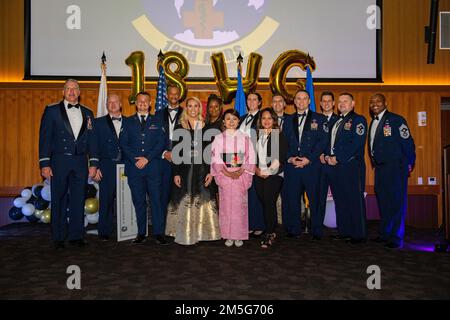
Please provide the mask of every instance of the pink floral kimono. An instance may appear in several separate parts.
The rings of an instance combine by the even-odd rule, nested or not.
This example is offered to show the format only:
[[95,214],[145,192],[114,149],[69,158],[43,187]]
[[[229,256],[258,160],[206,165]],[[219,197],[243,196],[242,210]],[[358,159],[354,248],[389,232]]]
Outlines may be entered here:
[[[222,239],[239,240],[248,240],[248,194],[247,190],[250,188],[255,170],[255,153],[249,137],[243,132],[236,130],[233,134],[225,131],[221,134],[216,136],[212,144],[211,172],[219,188],[219,225]],[[241,167],[245,170],[238,179],[233,179],[224,175],[221,170],[238,171]]]

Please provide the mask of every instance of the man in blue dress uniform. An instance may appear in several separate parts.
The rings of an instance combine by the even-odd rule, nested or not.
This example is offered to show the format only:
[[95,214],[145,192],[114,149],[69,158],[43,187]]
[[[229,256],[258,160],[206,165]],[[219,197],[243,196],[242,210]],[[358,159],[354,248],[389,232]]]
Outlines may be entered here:
[[146,92],[140,92],[136,98],[136,103],[137,113],[125,119],[121,136],[120,141],[125,167],[125,173],[128,179],[128,183],[131,191],[132,199],[135,209],[138,228],[138,234],[133,243],[140,244],[146,240],[147,226],[147,204],[146,197],[149,196],[151,204],[152,216],[152,234],[158,244],[164,245],[169,244],[165,237],[165,215],[161,203],[161,174],[160,170],[161,156],[165,146],[165,136],[162,128],[149,113],[151,100],[150,95]]
[[339,97],[338,108],[340,112],[340,117],[330,129],[330,140],[326,152],[325,160],[329,166],[329,173],[331,189],[335,203],[337,226],[339,235],[332,237],[337,240],[348,240],[351,244],[356,244],[365,242],[367,238],[367,233],[365,203],[364,195],[365,185],[365,166],[364,153],[365,141],[367,134],[367,123],[364,117],[354,112],[355,102],[353,96],[349,93],[342,93]]
[[110,94],[107,99],[107,108],[108,114],[94,120],[96,141],[98,145],[99,161],[99,165],[96,177],[93,179],[99,183],[99,203],[100,207],[99,211],[98,234],[100,240],[107,241],[113,232],[114,202],[116,191],[116,165],[122,163],[122,155],[119,143],[119,138],[121,133],[123,120],[122,113],[122,106],[118,94]]
[[[325,216],[326,204],[330,182],[329,181],[329,174],[328,167],[325,160],[325,154],[320,155],[320,160],[322,164],[322,168],[320,176],[319,195],[319,203],[317,212],[317,216],[312,216],[312,232],[314,240],[320,240],[323,234],[323,224]],[[321,95],[321,99],[320,106],[323,114],[326,118],[326,127],[323,129],[327,132],[329,140],[329,128],[332,128],[334,124],[340,117],[334,112],[335,101],[334,103],[334,94],[329,91],[324,91]]]
[[283,202],[287,202],[287,206],[283,206],[283,224],[287,232],[287,236],[291,238],[299,238],[302,229],[300,215],[301,211],[301,198],[306,190],[312,217],[317,215],[319,183],[321,166],[320,160],[320,156],[324,151],[327,143],[326,124],[326,118],[322,115],[309,110],[310,99],[308,91],[302,90],[298,90],[294,97],[294,104],[296,108],[296,112],[285,120],[283,132],[288,140],[288,159],[284,175],[284,195]]
[[[85,193],[88,176],[92,178],[96,175],[98,160],[95,139],[93,132],[93,112],[86,107],[79,104],[80,89],[77,80],[70,79],[65,82],[63,93],[64,99],[60,102],[46,107],[41,120],[39,139],[39,160],[42,176],[51,181],[52,212],[51,216],[52,236],[56,249],[63,249],[66,236],[66,227],[68,223],[68,239],[70,244],[83,248],[86,244],[84,240],[84,213]],[[69,200],[67,204],[65,199]]]
[[174,85],[168,85],[167,92],[168,103],[167,107],[156,112],[156,121],[160,123],[163,126],[166,139],[166,144],[162,155],[161,168],[161,181],[162,185],[161,190],[161,198],[163,211],[167,214],[167,209],[170,198],[173,182],[172,157],[172,141],[174,129],[175,126],[178,122],[182,112],[182,109],[179,104],[180,96],[180,89]]
[[386,243],[386,247],[391,248],[399,248],[403,247],[404,230],[407,202],[407,179],[415,164],[415,145],[406,120],[400,116],[387,110],[385,95],[379,94],[374,94],[370,100],[370,111],[373,119],[370,125],[368,141],[370,158],[375,171],[375,192],[380,213],[381,221],[379,229],[379,236],[372,240],[379,243]]

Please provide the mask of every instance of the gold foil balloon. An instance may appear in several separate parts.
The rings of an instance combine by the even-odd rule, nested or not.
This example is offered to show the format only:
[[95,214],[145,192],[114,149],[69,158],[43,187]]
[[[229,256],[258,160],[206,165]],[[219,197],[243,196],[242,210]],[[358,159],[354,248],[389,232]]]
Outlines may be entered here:
[[98,199],[94,198],[89,198],[85,200],[85,207],[84,207],[86,215],[87,214],[94,214],[98,212],[99,208],[99,206]]
[[[224,104],[228,104],[231,103],[236,94],[237,88],[237,80],[231,80],[228,75],[225,59],[223,53],[215,53],[211,55],[211,61],[216,82]],[[245,78],[242,79],[243,88],[246,95],[247,94],[256,89],[261,68],[262,62],[262,56],[256,53],[251,53],[248,60],[246,74]]]
[[49,209],[45,209],[40,219],[42,220],[40,221],[47,224],[50,223],[51,219],[51,210]]
[[[186,58],[181,54],[177,52],[173,51],[167,52],[164,55],[160,50],[160,54],[158,56],[157,70],[159,74],[159,67],[162,65],[168,82],[177,86],[180,90],[180,102],[185,101],[187,94],[187,86],[185,80],[189,72],[189,64]],[[175,70],[170,69],[172,65],[177,65]]]
[[130,104],[135,104],[136,100],[136,96],[139,92],[144,91],[144,84],[145,78],[144,80],[145,68],[145,54],[141,51],[136,51],[131,53],[129,57],[124,61],[132,70],[132,81],[131,94],[128,99]]
[[34,215],[36,218],[41,219],[42,216],[45,210],[35,210]]
[[[288,50],[290,51],[283,52],[276,60],[273,64],[270,73],[269,81],[271,90],[273,94],[278,94],[282,95],[285,99],[287,104],[292,104],[294,98],[293,94],[289,93],[286,86],[286,79],[287,75],[291,68],[296,67],[300,67],[304,71],[306,71],[306,67],[308,64],[313,72],[316,68],[315,60],[308,54],[304,52],[297,50]],[[305,87],[305,79],[299,79],[296,83],[297,87],[304,89]]]

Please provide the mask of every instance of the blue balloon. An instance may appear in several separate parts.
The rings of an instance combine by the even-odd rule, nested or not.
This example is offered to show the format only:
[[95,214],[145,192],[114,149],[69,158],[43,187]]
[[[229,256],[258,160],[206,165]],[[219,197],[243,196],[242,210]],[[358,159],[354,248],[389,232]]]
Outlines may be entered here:
[[13,207],[9,210],[9,215],[10,219],[16,221],[20,220],[25,216],[22,214],[22,210],[21,208]]
[[40,221],[40,219],[33,215],[29,215],[31,216],[26,216],[26,218],[29,222],[34,223],[38,221]]

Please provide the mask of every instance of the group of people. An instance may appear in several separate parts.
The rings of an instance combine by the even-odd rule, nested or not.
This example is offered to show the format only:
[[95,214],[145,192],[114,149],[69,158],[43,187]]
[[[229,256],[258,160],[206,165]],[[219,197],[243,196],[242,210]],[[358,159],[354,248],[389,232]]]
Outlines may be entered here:
[[271,107],[263,109],[260,93],[252,92],[247,95],[247,114],[241,115],[234,109],[224,110],[219,95],[209,95],[204,118],[201,100],[195,97],[187,98],[184,108],[180,107],[180,89],[169,84],[167,91],[168,107],[152,113],[150,93],[140,92],[136,98],[136,114],[124,118],[120,98],[115,94],[109,94],[107,102],[108,115],[95,119],[91,110],[79,104],[80,90],[77,80],[69,79],[64,85],[63,101],[46,107],[40,126],[39,159],[42,176],[51,180],[52,204],[52,234],[56,249],[65,248],[66,232],[70,244],[81,247],[85,246],[83,221],[85,186],[88,176],[100,183],[99,238],[104,241],[109,240],[113,232],[116,166],[123,163],[136,213],[138,234],[132,242],[138,244],[147,240],[147,197],[151,207],[152,236],[159,245],[174,243],[191,245],[201,241],[225,240],[225,245],[239,247],[250,237],[260,238],[261,248],[270,248],[277,237],[277,199],[281,197],[282,224],[288,238],[297,239],[302,234],[301,201],[306,201],[311,213],[313,241],[320,241],[323,236],[323,225],[328,189],[332,192],[336,210],[337,234],[332,238],[356,244],[367,241],[366,212],[364,195],[366,167],[364,157],[367,140],[371,164],[375,171],[375,192],[381,219],[378,238],[370,239],[391,249],[403,246],[408,176],[415,164],[415,146],[405,118],[387,110],[385,95],[373,94],[368,105],[373,118],[369,126],[365,118],[354,111],[355,101],[350,93],[340,93],[337,102],[338,113],[334,113],[335,101],[333,92],[322,92],[320,104],[322,114],[309,109],[311,98],[306,90],[298,90],[294,97],[295,114],[286,114],[286,100],[280,95],[273,95]]

